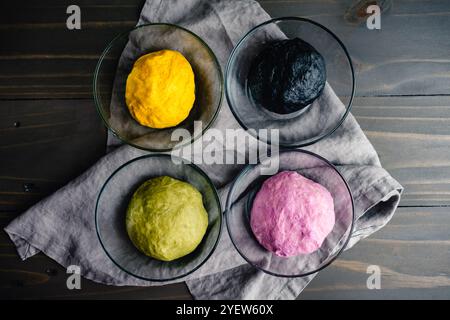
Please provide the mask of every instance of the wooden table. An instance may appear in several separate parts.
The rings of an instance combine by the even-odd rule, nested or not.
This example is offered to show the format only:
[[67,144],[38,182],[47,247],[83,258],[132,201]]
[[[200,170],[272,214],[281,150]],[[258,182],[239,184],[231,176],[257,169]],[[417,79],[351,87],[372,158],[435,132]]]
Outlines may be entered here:
[[[301,295],[300,299],[322,298],[389,299],[418,298],[450,298],[450,37],[450,1],[395,0],[393,9],[382,16],[382,29],[369,31],[364,25],[350,25],[342,18],[350,1],[304,0],[262,1],[261,5],[273,16],[299,15],[313,19],[334,30],[347,46],[356,65],[358,86],[353,112],[367,135],[378,151],[384,167],[405,186],[405,192],[396,215],[388,226],[357,245],[319,275]],[[67,7],[72,1],[43,0],[27,4],[1,4],[0,13],[0,217],[1,228],[27,208],[80,174],[104,154],[106,132],[96,113],[91,94],[92,74],[99,55],[114,35],[135,25],[143,0],[78,0],[82,13],[82,30],[68,31],[65,25]],[[83,280],[80,291],[66,289],[66,272],[42,253],[22,263],[5,233],[0,232],[0,298],[123,298],[166,299],[191,298],[184,284],[180,284],[154,288],[110,287]],[[382,271],[381,290],[366,289],[367,265],[379,265]]]

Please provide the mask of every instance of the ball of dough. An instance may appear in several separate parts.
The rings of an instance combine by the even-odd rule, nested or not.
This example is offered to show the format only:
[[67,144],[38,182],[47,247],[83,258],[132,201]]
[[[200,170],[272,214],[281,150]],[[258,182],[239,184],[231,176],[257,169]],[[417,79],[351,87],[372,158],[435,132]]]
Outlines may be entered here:
[[268,250],[281,257],[289,257],[301,254],[309,254],[320,248],[324,240],[332,230],[335,222],[334,203],[331,194],[325,187],[306,178],[294,171],[284,171],[266,180],[255,197],[251,211],[251,228],[259,243]]
[[272,112],[279,114],[287,114],[296,112],[304,108],[313,102],[322,92],[326,82],[326,67],[324,59],[316,49],[306,42],[300,39],[297,38],[269,43],[265,49],[257,56],[251,66],[248,78],[248,84],[251,95],[255,101],[263,107]]
[[170,261],[180,258],[192,252],[200,243],[207,230],[208,222],[208,215],[203,205],[201,193],[194,187],[188,183],[165,176],[151,179],[142,184],[133,195],[126,214],[126,230],[134,245],[145,254],[159,260]]
[[179,52],[171,50],[163,50],[142,56],[135,63],[132,70],[127,79],[125,96],[127,105],[130,112],[134,119],[142,125],[154,128],[164,128],[176,126],[187,118],[193,106],[195,99],[195,83],[194,74],[191,66],[187,59]]

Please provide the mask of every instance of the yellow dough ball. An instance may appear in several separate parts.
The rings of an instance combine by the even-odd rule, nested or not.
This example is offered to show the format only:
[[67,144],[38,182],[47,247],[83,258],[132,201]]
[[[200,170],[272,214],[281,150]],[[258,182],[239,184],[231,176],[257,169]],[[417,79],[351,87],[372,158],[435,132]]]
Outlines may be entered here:
[[154,128],[165,128],[172,127],[177,125],[187,118],[193,106],[195,99],[195,84],[194,73],[190,64],[186,58],[179,52],[171,50],[164,50],[144,55],[135,62],[132,70],[127,79],[125,97],[126,103],[133,118],[142,125]]
[[166,176],[151,179],[141,185],[133,195],[128,207],[126,218],[126,230],[134,245],[143,253],[156,259],[164,261],[171,261],[191,253],[201,242],[206,232],[208,224],[208,215],[203,205],[201,193],[194,187],[188,183]]

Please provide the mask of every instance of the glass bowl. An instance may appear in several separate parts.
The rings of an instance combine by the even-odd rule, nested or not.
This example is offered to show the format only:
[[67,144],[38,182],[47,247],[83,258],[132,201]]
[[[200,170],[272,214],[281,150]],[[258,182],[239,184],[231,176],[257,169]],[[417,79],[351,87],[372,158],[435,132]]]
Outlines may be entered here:
[[[229,59],[225,79],[225,90],[228,103],[235,117],[242,127],[255,137],[267,143],[278,145],[285,148],[295,148],[310,145],[332,134],[342,123],[350,111],[355,90],[355,82],[354,71],[351,59],[344,45],[335,34],[323,26],[313,21],[307,19],[294,17],[284,17],[268,21],[254,28],[243,37],[233,51]],[[252,63],[262,50],[272,41],[299,38],[311,44],[324,58],[327,71],[327,83],[320,96],[310,105],[299,112],[286,115],[275,115],[261,106],[252,99],[247,80]],[[264,134],[258,135],[260,129],[274,129],[279,130],[279,141],[271,141]]]
[[[213,52],[202,39],[190,31],[175,25],[159,23],[141,25],[116,37],[107,47],[99,59],[94,75],[93,86],[94,99],[98,112],[105,124],[113,134],[126,143],[138,148],[150,151],[169,151],[176,147],[190,143],[201,135],[211,126],[219,111],[223,94],[223,78],[221,68]],[[195,74],[196,92],[196,99],[193,107],[187,119],[175,127],[163,129],[155,129],[140,125],[130,114],[125,101],[125,94],[126,80],[136,60],[142,55],[165,49],[177,50],[183,54],[190,63]],[[188,130],[191,138],[180,141],[172,139],[172,133],[176,128]],[[194,131],[194,121],[201,121],[201,126]]]
[[250,214],[254,197],[263,183],[271,175],[262,175],[263,169],[267,167],[266,159],[255,165],[249,165],[240,173],[233,183],[227,198],[225,218],[228,231],[231,239],[236,249],[246,261],[255,267],[271,275],[282,277],[298,277],[310,275],[324,268],[337,258],[348,242],[353,228],[354,208],[352,194],[345,180],[336,168],[324,158],[310,152],[302,150],[284,150],[277,156],[273,156],[271,161],[279,160],[279,167],[276,173],[287,170],[295,171],[327,188],[333,197],[335,209],[335,225],[318,250],[308,254],[303,254],[291,257],[280,257],[265,249],[256,239],[250,227]]
[[[207,261],[214,251],[218,242],[221,233],[222,213],[220,202],[216,189],[206,174],[199,168],[193,164],[185,162],[181,163],[181,159],[167,155],[155,154],[137,158],[126,163],[117,169],[105,182],[98,196],[95,211],[95,222],[98,238],[104,250],[110,259],[122,270],[142,280],[155,281],[167,281],[177,279],[185,276],[196,270]],[[208,213],[209,224],[206,233],[198,247],[191,253],[181,258],[168,262],[159,261],[145,255],[134,246],[127,234],[125,223],[126,211],[131,197],[135,191],[142,183],[151,178],[166,175],[190,183],[200,191],[203,197],[203,204]],[[177,158],[177,162],[172,161]]]

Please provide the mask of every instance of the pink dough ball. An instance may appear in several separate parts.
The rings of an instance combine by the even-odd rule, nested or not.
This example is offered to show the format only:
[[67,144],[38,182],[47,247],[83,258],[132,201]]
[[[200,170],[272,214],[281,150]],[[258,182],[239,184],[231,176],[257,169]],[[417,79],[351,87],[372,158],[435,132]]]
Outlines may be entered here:
[[289,257],[301,254],[309,254],[320,248],[324,240],[332,230],[335,223],[334,201],[329,191],[323,186],[305,177],[294,171],[283,171],[271,177],[265,181],[256,196],[252,205],[250,222],[252,231],[261,245],[268,250],[281,257]]

